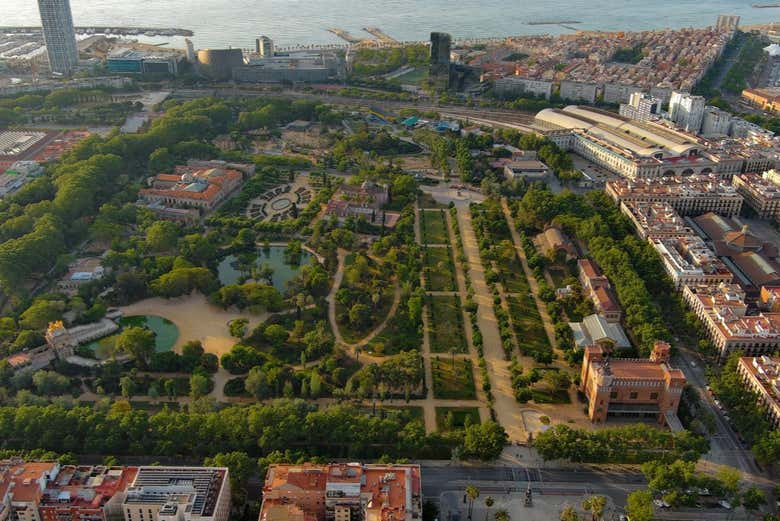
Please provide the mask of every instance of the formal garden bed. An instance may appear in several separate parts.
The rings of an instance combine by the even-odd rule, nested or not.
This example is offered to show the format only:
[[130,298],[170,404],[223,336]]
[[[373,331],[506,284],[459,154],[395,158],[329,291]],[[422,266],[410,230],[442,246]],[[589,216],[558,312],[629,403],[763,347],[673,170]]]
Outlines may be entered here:
[[434,397],[438,399],[460,399],[469,400],[476,399],[476,390],[475,386],[472,361],[470,359],[441,357],[432,358],[433,386]]
[[463,316],[459,298],[455,296],[430,296],[426,298],[429,320],[430,349],[434,353],[448,353],[452,351],[459,353],[465,353],[467,349],[463,320]]

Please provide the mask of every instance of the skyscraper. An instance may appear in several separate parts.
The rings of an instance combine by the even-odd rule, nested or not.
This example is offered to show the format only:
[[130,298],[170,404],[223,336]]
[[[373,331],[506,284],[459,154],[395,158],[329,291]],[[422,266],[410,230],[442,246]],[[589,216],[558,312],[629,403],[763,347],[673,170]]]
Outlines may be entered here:
[[71,74],[78,63],[78,52],[74,28],[69,0],[38,0],[44,38],[51,71],[60,74]]
[[272,58],[274,55],[274,44],[272,39],[267,36],[261,36],[256,39],[256,53],[265,58]]
[[672,93],[669,105],[669,112],[671,120],[686,131],[698,134],[701,130],[704,115],[705,105],[705,99],[701,96],[697,96],[684,92],[678,92],[676,91]]
[[430,54],[430,64],[429,77],[431,81],[438,90],[445,90],[449,88],[450,82],[450,65],[451,37],[448,33],[432,32],[430,36],[431,47]]

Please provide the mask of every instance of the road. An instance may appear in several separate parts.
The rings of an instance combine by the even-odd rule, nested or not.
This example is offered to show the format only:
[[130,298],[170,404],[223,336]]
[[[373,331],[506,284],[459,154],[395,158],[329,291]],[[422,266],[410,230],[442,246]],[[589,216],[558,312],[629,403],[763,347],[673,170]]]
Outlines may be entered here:
[[473,484],[484,494],[524,491],[530,485],[535,492],[592,494],[596,493],[610,496],[617,504],[625,504],[626,497],[631,492],[646,486],[646,479],[637,467],[611,465],[593,466],[574,466],[565,469],[515,465],[511,466],[481,466],[449,465],[421,462],[422,486],[426,499],[437,500],[442,493],[452,491],[463,491],[467,485]]
[[756,466],[751,452],[742,448],[739,438],[724,417],[720,409],[715,406],[712,396],[706,390],[706,382],[703,369],[703,362],[696,362],[697,358],[688,348],[680,346],[678,357],[682,363],[677,364],[700,397],[702,404],[710,410],[715,418],[716,432],[710,437],[711,451],[703,458],[712,463],[729,465],[739,469],[744,473],[746,478],[760,479],[760,471]]

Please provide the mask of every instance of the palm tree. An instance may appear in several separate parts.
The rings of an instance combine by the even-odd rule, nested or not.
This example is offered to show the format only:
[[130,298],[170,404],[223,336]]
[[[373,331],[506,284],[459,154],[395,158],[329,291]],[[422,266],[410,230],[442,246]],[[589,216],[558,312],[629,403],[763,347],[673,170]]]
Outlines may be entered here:
[[501,509],[496,512],[494,518],[495,521],[510,521],[510,516],[507,510]]
[[572,506],[568,506],[560,513],[560,521],[579,521],[579,517],[577,513]]
[[591,511],[591,521],[599,520],[602,518],[606,504],[606,496],[596,495],[585,499],[582,503],[582,508],[587,511]]
[[491,496],[487,496],[485,499],[485,504],[487,509],[486,512],[485,517],[485,521],[488,521],[490,508],[494,505],[494,500]]
[[466,495],[469,501],[468,512],[468,517],[469,521],[471,521],[472,517],[473,509],[473,505],[474,501],[478,498],[480,494],[478,488],[472,485],[468,485],[465,490]]

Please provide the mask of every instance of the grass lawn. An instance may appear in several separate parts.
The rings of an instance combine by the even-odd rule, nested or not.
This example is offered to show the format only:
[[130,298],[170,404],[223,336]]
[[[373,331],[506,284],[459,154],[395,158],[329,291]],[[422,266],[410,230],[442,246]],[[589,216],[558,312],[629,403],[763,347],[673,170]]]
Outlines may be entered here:
[[531,388],[533,400],[536,404],[567,404],[571,403],[569,395],[566,390],[559,390],[555,391],[544,389]]
[[426,244],[449,244],[449,238],[446,220],[442,210],[438,211],[420,211],[422,240]]
[[[480,423],[479,409],[476,407],[436,407],[436,416],[437,430],[442,431],[459,430],[465,428],[467,417],[471,425]],[[448,415],[451,415],[451,424],[448,425]]]
[[454,349],[456,353],[465,353],[467,349],[462,311],[458,297],[454,296],[435,296],[426,298],[428,308],[430,344],[431,351],[435,353],[448,353]]
[[418,67],[402,75],[393,79],[401,84],[410,85],[421,86],[428,77],[429,72],[427,67]]
[[437,357],[432,360],[433,376],[433,389],[434,397],[440,399],[476,399],[476,392],[472,364],[471,360],[467,359],[454,359],[454,368],[451,357]]
[[456,286],[454,274],[454,265],[451,255],[450,248],[442,247],[425,247],[424,253],[426,284],[427,291],[454,291]]
[[519,259],[516,257],[509,263],[505,265],[499,265],[500,273],[503,278],[502,281],[506,291],[510,293],[526,293],[530,291],[530,287]]
[[528,292],[518,296],[507,296],[510,317],[517,337],[520,342],[520,348],[523,353],[530,356],[537,352],[551,352],[552,348],[550,344],[544,328],[542,320],[532,296]]

